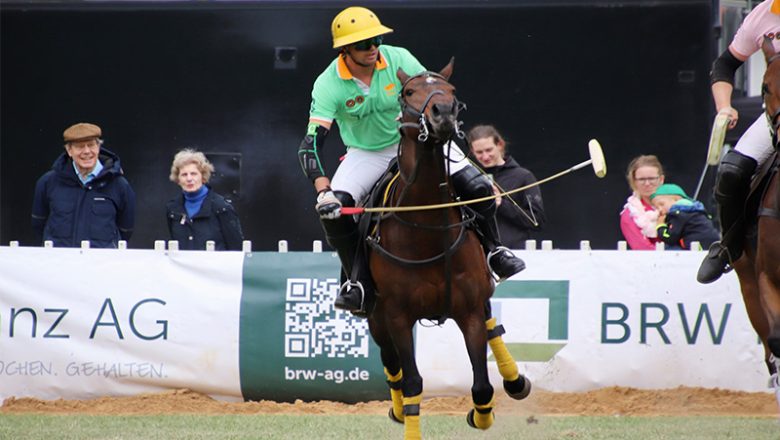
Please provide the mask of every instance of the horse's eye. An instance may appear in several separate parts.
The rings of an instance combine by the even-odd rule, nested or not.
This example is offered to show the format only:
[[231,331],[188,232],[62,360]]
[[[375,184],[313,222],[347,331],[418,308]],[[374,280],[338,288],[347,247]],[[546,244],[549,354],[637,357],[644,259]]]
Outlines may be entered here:
[[406,90],[405,91],[405,95],[409,97],[413,95],[415,91],[408,89]]

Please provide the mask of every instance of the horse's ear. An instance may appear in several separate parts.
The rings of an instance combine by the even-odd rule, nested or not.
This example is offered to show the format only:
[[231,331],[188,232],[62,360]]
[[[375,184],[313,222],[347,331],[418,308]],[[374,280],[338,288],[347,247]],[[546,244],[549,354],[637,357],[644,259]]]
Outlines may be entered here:
[[772,39],[764,35],[761,47],[766,61],[768,62],[770,58],[776,54],[774,47],[772,43]]
[[397,71],[397,76],[401,82],[401,84],[404,84],[409,77],[409,75],[405,72],[404,72],[402,68],[398,67],[400,68]]
[[452,73],[454,65],[454,57],[451,57],[450,61],[449,62],[439,73],[448,81]]

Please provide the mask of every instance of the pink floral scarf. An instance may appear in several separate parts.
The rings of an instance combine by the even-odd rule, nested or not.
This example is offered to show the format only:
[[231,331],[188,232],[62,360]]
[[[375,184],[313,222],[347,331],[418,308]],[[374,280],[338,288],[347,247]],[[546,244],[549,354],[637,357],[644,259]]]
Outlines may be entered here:
[[656,238],[657,236],[656,225],[657,227],[658,212],[655,210],[647,210],[645,205],[635,192],[627,199],[627,203],[623,207],[628,210],[632,219],[639,228],[644,236],[648,238]]

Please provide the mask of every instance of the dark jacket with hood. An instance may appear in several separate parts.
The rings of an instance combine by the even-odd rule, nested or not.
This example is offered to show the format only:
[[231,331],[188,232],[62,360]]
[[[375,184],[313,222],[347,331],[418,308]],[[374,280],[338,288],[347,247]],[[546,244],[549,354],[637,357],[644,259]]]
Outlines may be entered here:
[[52,169],[39,178],[36,185],[32,213],[32,225],[37,238],[42,241],[51,240],[55,247],[79,247],[82,240],[89,240],[92,248],[116,248],[119,240],[128,240],[133,232],[135,213],[135,195],[130,185],[123,175],[119,158],[116,154],[101,147],[99,158],[103,166],[100,174],[86,184],[82,183],[77,175],[70,157],[64,152],[54,162]]
[[183,250],[205,250],[207,241],[211,240],[215,242],[215,250],[242,250],[243,236],[238,216],[232,204],[210,188],[198,212],[191,219],[187,214],[183,193],[166,204],[168,228],[172,239],[179,241],[179,248]]
[[[526,240],[530,238],[531,231],[539,231],[546,220],[540,188],[538,186],[504,197],[497,210],[496,217],[502,244],[512,249],[524,249]],[[485,172],[491,175],[496,183],[506,192],[536,182],[535,176],[528,170],[520,166],[512,157],[507,155],[503,165],[485,168]]]
[[676,203],[669,209],[666,216],[665,223],[658,225],[657,229],[659,238],[665,243],[667,249],[682,249],[689,250],[691,242],[698,241],[704,249],[708,249],[713,242],[720,239],[719,233],[701,202],[697,201]]

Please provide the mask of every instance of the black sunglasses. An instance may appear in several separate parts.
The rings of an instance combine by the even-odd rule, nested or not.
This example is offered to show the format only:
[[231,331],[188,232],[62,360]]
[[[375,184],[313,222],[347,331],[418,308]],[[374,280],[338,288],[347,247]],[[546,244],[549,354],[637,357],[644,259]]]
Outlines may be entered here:
[[356,50],[360,51],[364,51],[368,50],[373,46],[379,47],[383,41],[383,36],[377,36],[372,38],[360,41],[354,44],[353,46]]

